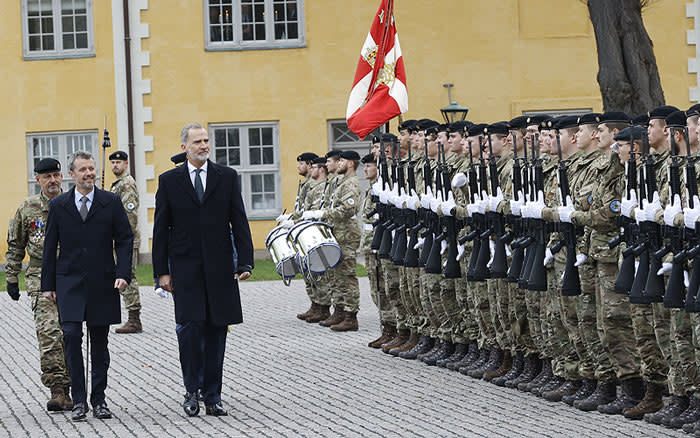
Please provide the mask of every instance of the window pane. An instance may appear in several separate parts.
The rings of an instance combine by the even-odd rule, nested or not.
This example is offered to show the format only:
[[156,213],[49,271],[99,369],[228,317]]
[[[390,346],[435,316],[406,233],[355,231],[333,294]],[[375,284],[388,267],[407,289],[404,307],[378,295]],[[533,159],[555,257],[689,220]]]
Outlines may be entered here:
[[256,146],[261,144],[260,141],[260,132],[259,128],[249,128],[249,143],[252,147],[254,145]]
[[271,192],[275,191],[274,174],[265,174],[264,177],[264,191],[267,192]]
[[273,7],[274,9],[274,21],[277,22],[281,21],[285,21],[285,15],[286,17],[284,2],[275,2]]
[[37,18],[29,18],[28,21],[28,30],[29,34],[36,34],[40,33],[40,20]]
[[222,22],[222,15],[220,11],[220,7],[216,6],[209,8],[209,20],[210,24],[218,24]]
[[262,183],[262,176],[260,175],[251,175],[251,192],[254,193],[259,193],[263,192]]
[[255,20],[253,18],[252,7],[243,3],[241,7],[241,22],[244,23],[251,23]]
[[227,130],[228,144],[230,146],[240,146],[239,133],[239,129],[235,128]]
[[226,130],[220,129],[216,129],[214,132],[214,136],[215,144],[217,147],[222,146],[226,146]]
[[269,147],[265,147],[264,149],[263,147],[263,156],[262,158],[263,164],[274,164],[274,152],[273,148]]
[[263,196],[259,194],[252,194],[251,199],[252,209],[257,210],[263,209],[264,208],[263,203]]
[[264,22],[264,4],[262,4],[262,1],[256,0],[255,11],[255,22]]
[[214,42],[222,41],[221,40],[221,27],[217,26],[211,26],[210,29],[210,40]]
[[32,51],[37,51],[41,50],[41,37],[39,36],[30,36],[29,39],[29,50]]
[[76,35],[76,48],[88,48],[88,42],[87,33],[80,33]]
[[62,29],[64,33],[74,32],[73,31],[73,21],[72,17],[64,17],[66,16],[62,17]]
[[223,40],[226,41],[233,41],[233,26],[231,25],[224,25],[223,28]]
[[296,1],[287,1],[287,20],[290,21],[296,21],[298,20],[297,13],[297,6]]
[[287,28],[288,32],[287,38],[290,39],[296,39],[299,37],[298,32],[298,25],[295,23],[290,23]]
[[238,148],[232,148],[230,149],[229,150],[229,163],[227,163],[231,166],[236,166],[240,165],[240,149]]
[[62,13],[68,15],[72,15],[73,13],[73,1],[71,0],[62,0],[61,3],[61,7]]
[[287,39],[286,30],[286,25],[284,24],[275,24],[275,39],[279,40],[283,39]]
[[27,0],[27,13],[29,17],[35,16],[39,16],[40,14],[40,4],[39,0]]
[[264,195],[264,201],[265,209],[273,209],[275,208],[276,200],[276,195],[272,193],[268,193]]
[[63,34],[63,49],[67,50],[74,49],[75,47],[75,40],[73,34]]
[[261,164],[261,148],[257,147],[252,147],[249,149],[250,161],[250,165],[257,165]]
[[262,133],[262,144],[265,145],[272,145],[273,143],[272,137],[272,132],[273,132],[272,128],[263,128],[261,129]]
[[215,160],[217,164],[223,165],[227,165],[228,163],[226,150],[224,149],[216,149],[215,154]]
[[245,41],[249,41],[254,39],[253,30],[253,26],[249,24],[245,24],[243,25],[242,26],[242,39]]
[[255,26],[255,39],[258,40],[265,40],[265,25],[263,24],[258,24],[256,25]]
[[[80,15],[75,17],[75,30],[78,31],[83,31],[83,32],[87,30],[87,17],[83,15]],[[66,31],[64,28],[64,32]]]
[[42,39],[42,49],[45,50],[53,50],[54,48],[54,43],[52,34],[47,36],[43,36]]
[[50,17],[46,18],[42,18],[41,21],[41,32],[45,34],[48,33],[53,33],[53,19]]

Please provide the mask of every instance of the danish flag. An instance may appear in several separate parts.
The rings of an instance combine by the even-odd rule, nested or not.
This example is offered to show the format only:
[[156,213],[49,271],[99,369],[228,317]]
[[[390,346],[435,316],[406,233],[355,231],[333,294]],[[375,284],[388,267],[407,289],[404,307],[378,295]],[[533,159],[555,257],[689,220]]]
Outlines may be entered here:
[[408,98],[406,84],[406,74],[393,13],[393,0],[382,0],[362,49],[347,107],[346,117],[349,129],[362,139],[376,128],[398,115],[408,111]]

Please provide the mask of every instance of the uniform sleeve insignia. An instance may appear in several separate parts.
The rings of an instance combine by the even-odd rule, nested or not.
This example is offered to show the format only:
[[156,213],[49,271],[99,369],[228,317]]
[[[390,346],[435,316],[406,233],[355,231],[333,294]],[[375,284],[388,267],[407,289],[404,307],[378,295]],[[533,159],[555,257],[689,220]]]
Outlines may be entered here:
[[612,212],[616,214],[620,213],[621,209],[621,205],[620,201],[615,200],[610,203],[609,207],[611,211]]
[[349,198],[347,201],[348,205],[353,206],[355,202],[353,198]]
[[135,204],[132,202],[130,202],[126,204],[126,209],[130,211],[134,209],[135,208]]
[[31,221],[30,226],[32,229],[39,229],[43,227],[44,225],[43,221],[39,220],[35,221]]

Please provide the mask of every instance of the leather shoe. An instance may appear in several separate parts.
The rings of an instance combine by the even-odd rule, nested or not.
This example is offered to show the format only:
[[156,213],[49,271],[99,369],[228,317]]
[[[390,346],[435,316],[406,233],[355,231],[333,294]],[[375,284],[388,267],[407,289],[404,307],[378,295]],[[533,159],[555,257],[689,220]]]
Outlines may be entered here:
[[219,416],[227,416],[228,412],[223,408],[221,402],[218,403],[213,405],[206,405],[206,415]]
[[93,416],[98,419],[110,419],[112,418],[112,414],[105,403],[104,402],[97,405],[98,406],[93,406]]
[[200,410],[199,405],[197,398],[197,393],[189,393],[189,392],[185,394],[185,400],[183,404],[183,408],[186,414],[191,417],[193,416],[197,416]]
[[89,410],[87,403],[83,402],[75,403],[75,404],[72,410],[71,419],[73,421],[78,422],[82,421],[86,421],[87,419],[86,415]]

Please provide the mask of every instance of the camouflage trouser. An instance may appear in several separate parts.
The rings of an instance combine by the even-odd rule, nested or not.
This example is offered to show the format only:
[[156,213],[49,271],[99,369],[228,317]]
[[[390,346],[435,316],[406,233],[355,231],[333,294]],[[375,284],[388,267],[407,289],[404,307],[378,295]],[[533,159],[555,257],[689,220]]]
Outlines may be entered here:
[[382,323],[395,324],[395,313],[386,292],[383,274],[381,267],[379,267],[375,252],[367,251],[364,254],[366,270],[368,275],[371,296],[376,306],[382,306],[379,310]]
[[631,309],[628,295],[615,293],[614,286],[618,272],[617,263],[596,262],[596,301],[598,305],[596,313],[598,332],[603,347],[609,356],[618,379],[624,380],[641,376],[640,359],[635,343],[635,338],[631,319]]
[[583,378],[595,378],[602,382],[609,382],[614,381],[616,377],[614,368],[608,352],[603,346],[598,328],[597,309],[597,303],[600,299],[597,293],[597,274],[595,262],[590,260],[578,268],[582,293],[578,298],[577,312],[579,332],[584,349],[579,372]]
[[135,269],[138,261],[138,245],[136,242],[133,249],[132,264],[132,277],[130,282],[125,289],[121,291],[121,292],[126,310],[131,311],[140,311],[141,309],[140,297],[139,293],[138,284],[136,277]]
[[640,358],[642,375],[645,381],[661,385],[666,385],[667,381],[668,367],[668,363],[661,351],[654,332],[653,313],[651,304],[630,304],[632,312],[632,325],[635,337],[635,344]]
[[70,380],[65,359],[63,336],[60,323],[57,304],[44,297],[41,291],[41,280],[39,272],[29,272],[33,268],[29,268],[26,277],[26,284],[31,303],[39,349],[42,384],[48,388],[59,386],[65,388],[70,386]]
[[454,343],[462,343],[466,342],[462,334],[461,321],[461,310],[457,301],[456,292],[455,279],[442,277],[440,283],[440,304],[442,309],[443,319],[440,330],[440,338],[446,340],[450,340]]
[[674,349],[671,341],[670,332],[670,310],[664,307],[663,303],[652,303],[653,327],[657,343],[665,360],[669,367],[667,376],[670,394],[675,394],[680,390],[682,377],[678,375],[679,370],[677,361],[673,361],[673,353]]
[[421,278],[422,268],[416,267],[405,267],[409,295],[416,313],[415,320],[415,329],[421,334],[429,336],[429,324],[427,316],[421,302]]
[[[695,346],[694,353],[695,357],[694,358],[696,366],[700,371],[700,313],[691,313],[690,316],[693,335],[693,345]],[[696,398],[700,398],[700,381],[696,381],[693,394]],[[700,375],[696,378],[700,379]]]
[[698,369],[695,363],[695,351],[692,342],[692,330],[690,314],[681,309],[670,309],[670,333],[672,348],[672,352],[671,367],[674,371],[675,380],[673,387],[672,395],[682,396],[695,391],[698,380]]
[[438,338],[440,326],[442,321],[441,316],[441,312],[432,304],[438,300],[440,292],[440,281],[443,275],[439,274],[422,273],[421,278],[421,303],[424,311],[428,317],[430,325],[430,337]]
[[460,311],[460,329],[461,335],[466,341],[471,342],[478,340],[480,336],[480,332],[474,305],[472,288],[475,286],[466,281],[466,275],[468,260],[464,257],[460,260],[460,264],[462,277],[455,280],[455,295]]
[[503,280],[509,295],[509,316],[514,345],[514,349],[525,354],[536,354],[537,351],[530,333],[528,321],[528,311],[525,296],[525,292],[517,288],[517,283],[509,283],[505,280]]
[[505,279],[487,279],[488,297],[492,323],[496,334],[496,340],[499,348],[503,350],[511,350],[513,345],[508,308],[508,290]]
[[399,288],[400,288],[400,283],[398,266],[394,265],[390,258],[381,258],[380,260],[385,283],[386,293],[395,312],[396,325],[398,329],[408,329],[406,310],[403,305]]
[[319,280],[314,280],[313,296],[312,301],[320,305],[327,306],[333,304],[332,294],[333,288],[333,268],[321,276]]
[[357,312],[359,308],[360,293],[356,270],[356,260],[355,249],[348,247],[341,247],[343,256],[339,264],[330,271],[333,283],[332,292],[332,299],[334,306],[338,307],[347,312]]
[[[536,292],[518,289],[519,293],[523,295],[525,301],[527,316],[527,320],[530,337],[535,351],[529,354],[537,354],[540,359],[547,357],[545,354],[546,348],[542,333],[542,324],[540,316],[541,308],[541,304],[546,293]],[[513,285],[517,288],[517,283]]]
[[470,289],[472,301],[472,305],[475,310],[477,318],[476,320],[479,327],[480,335],[480,348],[497,347],[497,337],[491,316],[490,303],[488,297],[488,285],[484,280],[482,282],[470,282]]
[[579,371],[580,356],[578,352],[583,349],[578,330],[578,319],[576,311],[577,297],[562,297],[560,286],[561,278],[565,267],[564,263],[555,260],[553,272],[548,271],[548,290],[550,295],[553,312],[558,311],[559,321],[553,321],[551,326],[553,343],[555,347],[555,374],[568,380],[577,380],[581,378]]
[[399,278],[399,288],[400,298],[404,306],[406,313],[406,325],[413,331],[417,331],[418,327],[420,324],[418,311],[415,307],[411,294],[411,286],[408,284],[412,281],[409,277],[408,269],[401,265],[398,266]]

